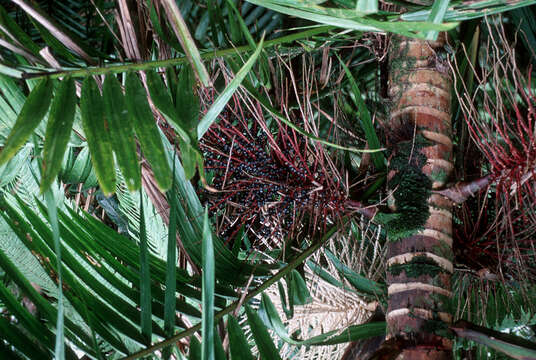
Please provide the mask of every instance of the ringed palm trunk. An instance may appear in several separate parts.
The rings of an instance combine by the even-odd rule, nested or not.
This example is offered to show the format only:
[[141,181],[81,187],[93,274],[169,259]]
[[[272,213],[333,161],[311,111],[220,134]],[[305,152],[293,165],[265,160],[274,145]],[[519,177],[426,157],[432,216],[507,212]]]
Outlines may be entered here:
[[388,308],[386,316],[389,338],[397,339],[404,349],[397,359],[432,359],[437,360],[452,359],[452,343],[446,336],[452,316],[449,304],[451,299],[452,249],[452,208],[449,200],[433,191],[443,188],[453,169],[452,161],[451,118],[450,112],[451,84],[448,67],[441,59],[446,35],[441,33],[437,41],[431,42],[396,36],[392,39],[390,47],[389,95],[392,103],[390,118],[390,145],[391,150],[389,184],[392,194],[390,204],[396,217],[388,223],[389,234],[387,279],[388,287]]

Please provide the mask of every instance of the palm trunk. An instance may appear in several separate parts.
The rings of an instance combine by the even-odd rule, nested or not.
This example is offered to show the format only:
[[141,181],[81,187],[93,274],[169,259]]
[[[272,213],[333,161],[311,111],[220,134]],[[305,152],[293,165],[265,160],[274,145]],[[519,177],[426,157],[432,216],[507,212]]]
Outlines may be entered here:
[[441,34],[437,41],[431,42],[393,36],[390,48],[389,94],[392,104],[390,119],[390,147],[391,151],[389,180],[392,193],[390,204],[396,215],[388,222],[389,237],[387,278],[388,288],[388,308],[387,312],[388,338],[394,338],[404,343],[404,349],[397,359],[452,359],[452,342],[446,336],[453,316],[450,309],[452,262],[452,205],[448,199],[431,191],[443,188],[453,169],[450,108],[451,94],[451,82],[447,66],[441,57],[446,34]]

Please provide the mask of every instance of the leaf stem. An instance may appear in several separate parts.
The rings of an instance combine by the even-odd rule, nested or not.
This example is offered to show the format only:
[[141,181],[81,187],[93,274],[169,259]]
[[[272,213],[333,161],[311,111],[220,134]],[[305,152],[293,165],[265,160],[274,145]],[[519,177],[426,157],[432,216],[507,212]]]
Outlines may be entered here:
[[[93,75],[98,75],[127,72],[128,71],[142,71],[151,69],[168,67],[189,62],[188,58],[184,56],[183,57],[163,60],[159,60],[140,63],[135,63],[109,66],[105,67],[90,67],[72,70],[65,70],[52,72],[22,73],[22,78],[27,79],[35,79],[47,77],[54,79],[67,76],[76,77],[85,77]],[[320,26],[297,33],[264,42],[264,49],[306,38],[329,31],[335,27],[332,26]],[[234,56],[244,53],[250,52],[256,50],[249,45],[246,45],[237,47],[212,51],[206,51],[201,54],[202,60],[210,60],[216,58]]]

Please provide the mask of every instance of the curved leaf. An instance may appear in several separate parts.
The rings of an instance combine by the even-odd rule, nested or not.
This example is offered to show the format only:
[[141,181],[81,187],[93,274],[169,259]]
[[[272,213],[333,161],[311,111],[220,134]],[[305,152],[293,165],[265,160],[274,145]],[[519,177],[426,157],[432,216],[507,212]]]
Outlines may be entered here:
[[386,290],[384,285],[371,280],[365,277],[358,274],[351,269],[346,266],[332,253],[326,249],[325,252],[326,255],[335,267],[350,283],[353,286],[359,291],[363,292],[369,295],[381,296],[385,294]]
[[126,78],[125,93],[126,103],[130,119],[132,120],[136,134],[140,142],[143,153],[147,159],[151,167],[160,190],[165,191],[170,189],[172,173],[166,158],[162,140],[147,99],[147,95],[139,79],[135,73],[128,73]]
[[190,137],[184,125],[180,122],[178,114],[183,112],[176,110],[169,93],[164,83],[158,74],[153,71],[146,71],[147,79],[147,84],[152,100],[155,105],[163,114],[168,122],[171,123],[181,138],[186,142],[190,142]]
[[229,338],[229,344],[230,358],[234,360],[255,360],[252,354],[246,337],[239,325],[239,324],[235,317],[229,315],[227,326]]
[[3,149],[0,153],[0,165],[4,164],[13,157],[20,147],[24,144],[46,114],[49,107],[52,96],[52,81],[47,78],[45,78],[34,88],[26,100],[22,109],[7,139]]
[[274,344],[266,327],[259,316],[249,305],[245,305],[248,322],[250,326],[253,337],[256,343],[260,354],[262,359],[277,359],[282,360]]

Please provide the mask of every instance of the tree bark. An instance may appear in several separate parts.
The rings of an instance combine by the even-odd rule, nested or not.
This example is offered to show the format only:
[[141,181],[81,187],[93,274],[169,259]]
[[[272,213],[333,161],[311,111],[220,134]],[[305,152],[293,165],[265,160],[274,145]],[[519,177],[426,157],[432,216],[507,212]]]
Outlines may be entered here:
[[389,55],[389,92],[391,108],[388,138],[390,150],[389,169],[390,206],[394,215],[386,225],[389,236],[387,280],[388,286],[388,307],[386,316],[388,329],[387,339],[399,339],[405,348],[396,359],[433,360],[452,359],[452,342],[448,337],[448,327],[452,321],[452,314],[450,309],[452,264],[452,204],[449,199],[432,191],[444,187],[453,170],[450,103],[451,99],[451,80],[448,66],[444,60],[445,34],[440,34],[438,40],[431,42],[394,36],[391,41]]

